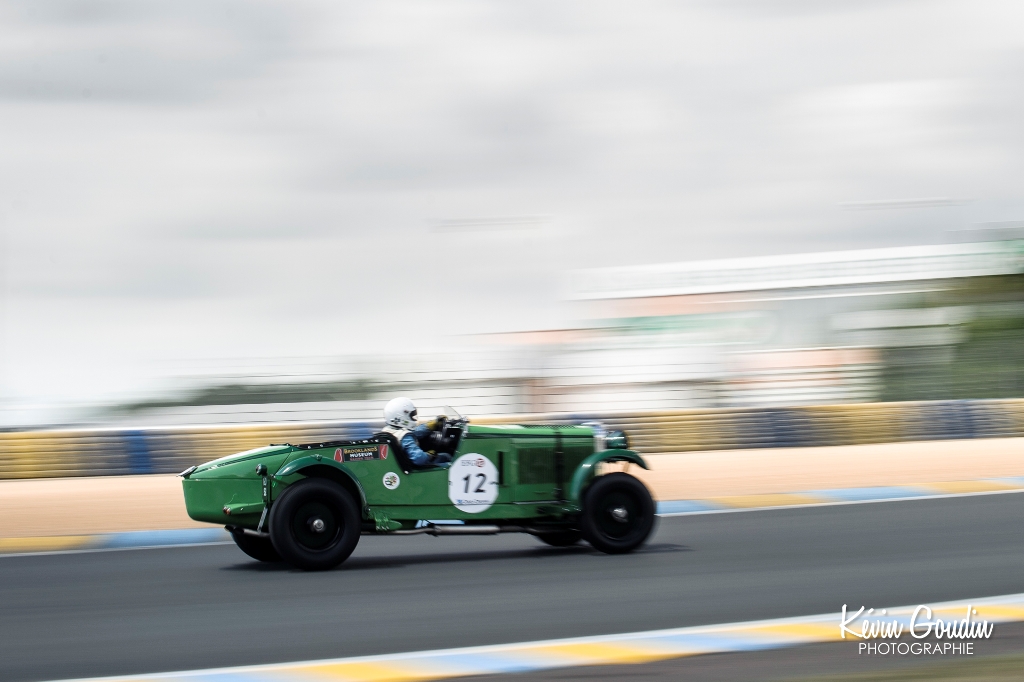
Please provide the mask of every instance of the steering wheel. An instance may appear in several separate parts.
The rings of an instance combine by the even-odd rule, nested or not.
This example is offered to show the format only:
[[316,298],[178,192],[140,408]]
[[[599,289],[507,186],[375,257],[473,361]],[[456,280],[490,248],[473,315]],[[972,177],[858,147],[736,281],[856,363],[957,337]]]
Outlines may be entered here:
[[439,416],[436,421],[434,429],[430,434],[428,449],[437,453],[454,454],[463,434],[466,421],[462,419],[455,419],[444,416]]

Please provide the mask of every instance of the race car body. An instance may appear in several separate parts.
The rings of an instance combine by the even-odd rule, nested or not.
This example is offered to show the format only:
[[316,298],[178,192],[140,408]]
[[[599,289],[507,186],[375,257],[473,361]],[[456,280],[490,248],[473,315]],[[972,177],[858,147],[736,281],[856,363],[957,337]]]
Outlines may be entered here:
[[518,531],[533,534],[549,544],[563,547],[585,539],[596,548],[609,553],[629,552],[645,541],[654,526],[654,502],[641,481],[621,471],[599,476],[601,463],[622,462],[648,468],[641,456],[625,447],[625,435],[617,433],[604,434],[590,426],[471,425],[463,418],[441,420],[453,458],[449,464],[415,466],[404,454],[400,445],[384,433],[367,440],[275,445],[231,455],[182,472],[186,509],[194,520],[226,525],[240,548],[255,559],[284,561],[311,570],[333,567],[349,556],[361,534],[486,534]]

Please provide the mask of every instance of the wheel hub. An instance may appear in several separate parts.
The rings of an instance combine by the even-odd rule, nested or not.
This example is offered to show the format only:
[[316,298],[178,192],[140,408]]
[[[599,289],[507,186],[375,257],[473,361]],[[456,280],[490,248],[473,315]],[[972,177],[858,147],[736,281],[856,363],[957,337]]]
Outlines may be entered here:
[[623,507],[616,507],[612,509],[611,508],[610,513],[613,519],[621,523],[626,523],[629,519],[629,515],[627,510]]
[[309,526],[311,531],[315,533],[323,533],[326,527],[325,522],[320,518],[314,518],[309,521]]

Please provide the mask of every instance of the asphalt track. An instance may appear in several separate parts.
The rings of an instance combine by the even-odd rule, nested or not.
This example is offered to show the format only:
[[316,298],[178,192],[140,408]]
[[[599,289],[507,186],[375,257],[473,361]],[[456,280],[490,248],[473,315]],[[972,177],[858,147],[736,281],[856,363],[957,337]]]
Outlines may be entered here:
[[0,679],[12,682],[228,666],[479,645],[837,612],[843,603],[876,607],[1024,593],[1024,496],[1012,494],[665,518],[645,550],[628,556],[606,556],[585,547],[554,550],[527,536],[363,538],[353,557],[336,571],[310,574],[250,561],[232,545],[0,558]]

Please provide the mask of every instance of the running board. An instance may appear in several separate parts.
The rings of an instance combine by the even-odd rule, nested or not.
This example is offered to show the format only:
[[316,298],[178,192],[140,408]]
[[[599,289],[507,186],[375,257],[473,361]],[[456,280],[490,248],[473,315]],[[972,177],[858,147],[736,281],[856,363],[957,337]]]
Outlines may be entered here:
[[[552,532],[551,530],[541,530],[523,526],[473,525],[439,524],[441,525],[430,524],[420,528],[382,532],[362,531],[361,535],[420,535],[424,534],[433,536],[450,535],[493,535],[503,533],[526,533],[534,535],[541,535]],[[240,529],[244,535],[266,539],[270,539],[270,534],[266,532],[260,532],[249,529]]]

